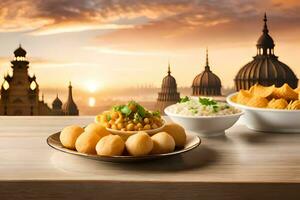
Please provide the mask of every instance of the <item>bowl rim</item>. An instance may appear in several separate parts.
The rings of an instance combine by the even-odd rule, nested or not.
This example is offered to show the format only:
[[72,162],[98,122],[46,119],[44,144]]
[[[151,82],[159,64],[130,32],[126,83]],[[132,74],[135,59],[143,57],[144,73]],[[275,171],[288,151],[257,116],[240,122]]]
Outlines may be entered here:
[[300,110],[295,110],[279,109],[263,108],[252,107],[245,105],[237,103],[232,101],[231,98],[235,95],[239,93],[237,92],[235,92],[231,94],[226,97],[226,102],[230,105],[238,108],[244,110],[249,110],[256,111],[269,112],[286,113],[300,113]]
[[[106,130],[108,130],[110,132],[115,134],[130,135],[138,133],[140,131],[127,131],[115,130],[110,128],[106,128]],[[153,133],[161,131],[165,126],[166,126],[167,122],[163,117],[161,117],[163,121],[163,125],[155,129],[144,130],[140,130],[143,131],[147,133],[149,132],[150,134]]]
[[213,116],[187,116],[174,113],[169,112],[168,109],[170,107],[176,105],[174,104],[167,106],[164,110],[164,111],[168,116],[173,117],[177,117],[189,119],[214,119],[225,118],[238,117],[244,114],[244,111],[240,109],[238,109],[239,111],[238,113],[232,114],[221,115]]

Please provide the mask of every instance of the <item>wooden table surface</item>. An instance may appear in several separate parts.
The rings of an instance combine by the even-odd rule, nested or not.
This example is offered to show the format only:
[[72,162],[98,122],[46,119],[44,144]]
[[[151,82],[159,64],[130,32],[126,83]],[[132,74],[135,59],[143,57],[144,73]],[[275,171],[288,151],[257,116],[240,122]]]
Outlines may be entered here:
[[85,159],[53,150],[46,143],[46,138],[51,134],[70,124],[76,124],[85,125],[93,121],[93,117],[0,117],[0,199],[84,199],[153,199],[257,199],[300,199],[300,134],[290,134],[260,133],[249,130],[240,122],[226,132],[226,136],[211,138],[202,138],[202,144],[197,149],[182,155],[167,159],[141,163],[127,164],[109,163]]

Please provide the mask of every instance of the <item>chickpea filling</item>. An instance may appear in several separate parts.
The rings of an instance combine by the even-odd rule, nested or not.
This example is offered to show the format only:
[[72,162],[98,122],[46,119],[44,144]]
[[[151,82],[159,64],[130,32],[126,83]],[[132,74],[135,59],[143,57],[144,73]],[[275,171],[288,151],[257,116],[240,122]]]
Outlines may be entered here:
[[164,122],[159,112],[157,111],[150,111],[146,109],[135,101],[131,101],[124,105],[117,105],[112,107],[109,111],[105,111],[101,114],[96,116],[95,121],[99,123],[107,128],[116,130],[125,131],[136,131],[149,130],[158,128],[162,126]]

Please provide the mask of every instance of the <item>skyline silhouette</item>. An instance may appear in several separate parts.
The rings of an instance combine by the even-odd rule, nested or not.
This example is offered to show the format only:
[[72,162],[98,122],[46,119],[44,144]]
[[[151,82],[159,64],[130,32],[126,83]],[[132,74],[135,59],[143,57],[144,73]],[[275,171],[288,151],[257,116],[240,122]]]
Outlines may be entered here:
[[[169,59],[172,66],[172,72],[177,81],[179,87],[191,86],[191,79],[200,72],[205,61],[205,48],[209,46],[210,54],[210,64],[214,72],[220,76],[223,86],[232,87],[234,83],[232,78],[245,63],[256,54],[255,44],[261,32],[261,19],[265,10],[269,17],[268,25],[276,44],[276,52],[280,60],[292,68],[299,77],[300,71],[300,62],[297,58],[300,44],[299,33],[300,14],[299,13],[300,3],[293,0],[284,1],[280,0],[261,1],[251,0],[246,2],[234,0],[224,4],[213,1],[129,1],[122,1],[112,4],[102,1],[95,0],[83,1],[39,1],[25,0],[12,2],[5,0],[1,2],[0,31],[0,74],[6,73],[9,68],[9,62],[12,58],[11,53],[20,42],[28,50],[32,69],[39,78],[42,88],[61,88],[67,79],[75,83],[74,87],[84,90],[100,90],[104,88],[116,88],[120,85],[130,87],[147,83],[159,88],[166,64]],[[64,73],[63,77],[58,76],[54,81],[51,77],[56,76],[58,71]]]
[[[252,0],[245,2],[235,0],[222,4],[211,1],[130,1],[122,1],[111,4],[100,0],[78,1],[39,1],[27,0],[12,2],[4,0],[0,3],[0,34],[0,74],[11,73],[10,62],[13,58],[11,53],[20,42],[27,51],[30,62],[29,75],[35,74],[41,90],[45,95],[48,104],[56,97],[56,93],[63,93],[60,98],[67,99],[65,84],[69,79],[75,88],[74,95],[80,107],[87,106],[93,107],[108,98],[119,100],[132,95],[144,101],[154,101],[161,85],[161,81],[165,75],[166,65],[169,61],[172,67],[172,74],[176,79],[178,90],[182,95],[190,93],[193,80],[197,74],[201,73],[205,64],[205,48],[209,47],[210,68],[222,81],[222,90],[230,91],[234,86],[234,79],[239,70],[255,56],[257,51],[255,46],[258,38],[261,34],[263,13],[268,12],[268,27],[275,42],[276,53],[281,61],[287,65],[300,77],[300,59],[297,59],[300,52],[300,13],[300,3],[293,0],[284,1],[280,0],[260,1]],[[145,96],[144,91],[154,92]],[[0,81],[3,82],[3,76],[0,76]],[[144,95],[138,95],[141,90]]]

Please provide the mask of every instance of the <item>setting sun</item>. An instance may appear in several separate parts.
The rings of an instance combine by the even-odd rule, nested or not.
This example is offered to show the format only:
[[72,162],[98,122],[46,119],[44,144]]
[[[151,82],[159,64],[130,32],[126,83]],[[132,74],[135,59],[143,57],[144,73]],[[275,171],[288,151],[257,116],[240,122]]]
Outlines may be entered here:
[[94,107],[96,103],[96,99],[93,97],[89,97],[88,101],[88,105],[91,107]]
[[89,92],[93,93],[97,91],[100,87],[101,86],[99,82],[93,81],[89,81],[85,83],[86,88]]

